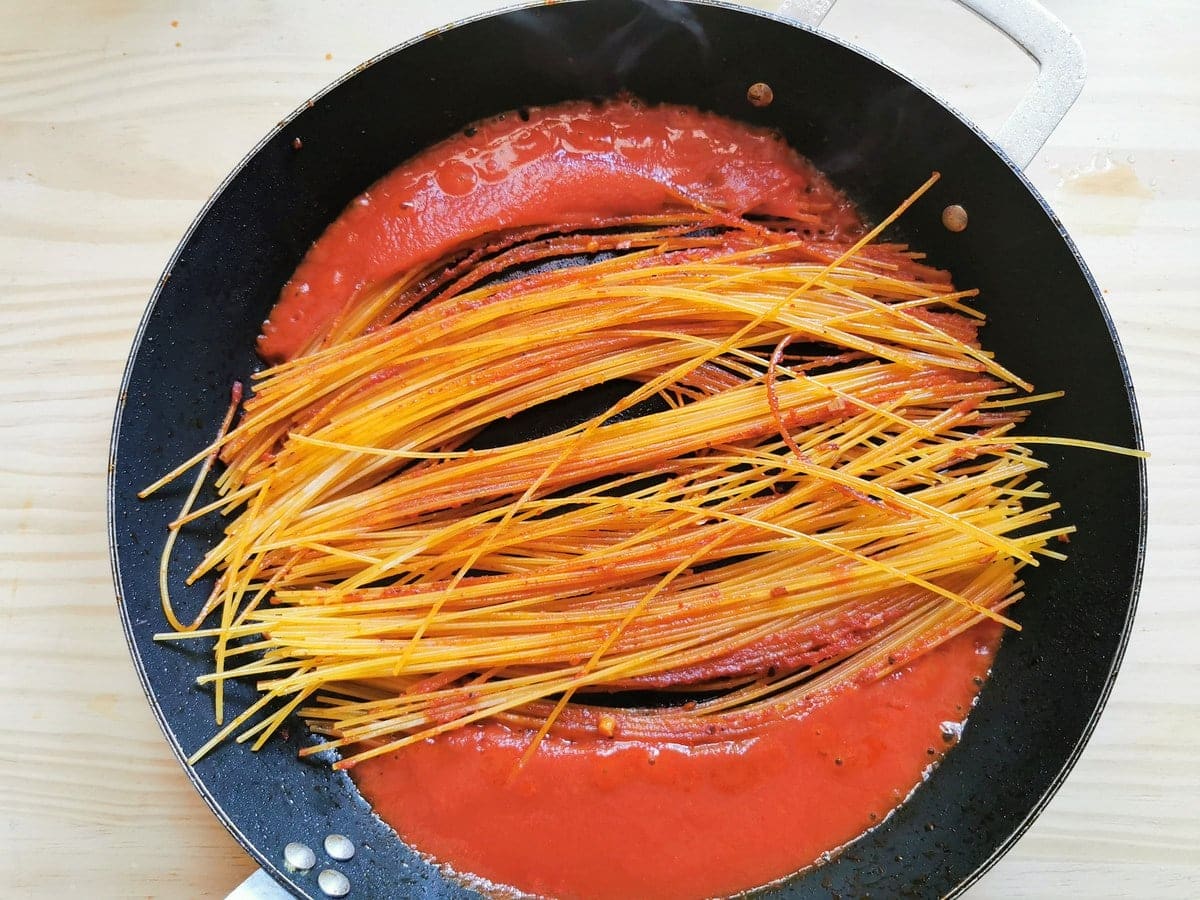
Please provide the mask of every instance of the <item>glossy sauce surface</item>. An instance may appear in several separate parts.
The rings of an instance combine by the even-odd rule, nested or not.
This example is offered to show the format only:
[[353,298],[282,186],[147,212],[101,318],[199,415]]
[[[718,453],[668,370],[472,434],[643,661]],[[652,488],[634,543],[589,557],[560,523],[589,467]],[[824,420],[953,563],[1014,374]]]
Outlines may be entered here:
[[701,744],[590,739],[572,742],[548,738],[527,766],[514,776],[515,767],[530,737],[495,726],[473,727],[360,764],[351,773],[371,806],[413,847],[456,870],[537,895],[605,900],[636,896],[683,900],[729,894],[788,876],[875,826],[910,792],[951,745],[947,738],[964,719],[991,664],[1001,632],[989,622],[953,639],[882,680],[848,688],[807,712],[792,708],[763,718],[751,739]]
[[706,206],[734,215],[753,214],[792,218],[827,230],[852,229],[859,224],[853,208],[815,169],[772,132],[691,108],[672,105],[648,106],[630,98],[599,102],[582,101],[506,114],[475,125],[403,163],[354,200],[313,245],[282,292],[258,340],[258,353],[268,362],[281,362],[306,350],[312,338],[367,286],[437,259],[485,235],[504,230],[540,225],[593,226],[615,218]]

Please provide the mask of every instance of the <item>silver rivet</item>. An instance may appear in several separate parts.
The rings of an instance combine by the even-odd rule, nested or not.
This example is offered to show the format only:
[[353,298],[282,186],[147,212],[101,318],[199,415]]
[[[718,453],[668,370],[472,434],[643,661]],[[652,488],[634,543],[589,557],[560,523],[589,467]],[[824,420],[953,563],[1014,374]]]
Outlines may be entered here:
[[346,836],[334,833],[327,836],[324,841],[324,848],[329,857],[338,861],[345,861],[350,859],[354,856],[356,849],[352,841]]
[[344,897],[350,892],[350,883],[347,877],[339,871],[332,869],[325,869],[318,875],[318,885],[324,894],[331,897]]
[[305,871],[314,867],[316,863],[316,853],[308,846],[300,842],[291,842],[284,847],[284,857],[287,865],[296,870]]

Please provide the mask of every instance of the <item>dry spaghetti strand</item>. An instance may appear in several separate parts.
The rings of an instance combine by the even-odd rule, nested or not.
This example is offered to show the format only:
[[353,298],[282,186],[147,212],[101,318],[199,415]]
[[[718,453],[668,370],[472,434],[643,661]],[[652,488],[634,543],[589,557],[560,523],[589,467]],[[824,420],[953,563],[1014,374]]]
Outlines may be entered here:
[[[1017,628],[1008,608],[1022,595],[1021,568],[1063,556],[1047,544],[1072,530],[1050,521],[1057,509],[1035,477],[1041,466],[1028,447],[1054,438],[1017,436],[1027,384],[981,348],[972,296],[903,249],[873,243],[883,225],[853,243],[826,242],[702,211],[628,222],[604,235],[513,234],[368,292],[311,353],[261,373],[237,425],[196,458],[202,484],[218,451],[226,466],[216,483],[222,499],[192,512],[197,486],[171,530],[163,562],[164,611],[173,631],[159,638],[215,640],[218,662],[203,684],[251,678],[262,697],[222,728],[194,759],[235,734],[259,747],[294,709],[326,740],[304,753],[340,748],[340,767],[485,719],[530,730],[529,756],[545,734],[595,732],[599,718],[587,699],[598,692],[651,689],[679,695],[675,708],[612,712],[623,734],[704,740],[695,722],[735,725],[770,705],[796,706],[850,681],[878,676],[987,617]],[[228,516],[223,536],[188,579],[217,575],[206,628],[179,623],[167,600],[166,573],[175,535],[195,519],[218,511]],[[621,399],[556,431],[483,449],[473,444],[490,425],[615,381],[633,385]],[[570,269],[496,280],[509,266],[599,249],[628,251]],[[631,406],[658,397],[661,405],[630,419]]]

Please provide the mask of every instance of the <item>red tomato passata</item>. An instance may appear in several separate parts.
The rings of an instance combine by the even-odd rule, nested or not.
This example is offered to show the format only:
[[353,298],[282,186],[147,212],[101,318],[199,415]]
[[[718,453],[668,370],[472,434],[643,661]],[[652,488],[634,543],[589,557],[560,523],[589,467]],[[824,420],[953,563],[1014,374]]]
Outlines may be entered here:
[[[520,771],[517,765],[532,736],[492,724],[469,727],[357,765],[352,776],[374,809],[409,845],[462,874],[538,895],[568,898],[693,898],[734,893],[787,877],[875,826],[906,797],[947,749],[943,725],[962,723],[991,664],[1001,630],[990,622],[958,636],[881,680],[849,686],[811,706],[784,706],[755,720],[749,736],[707,742],[622,740],[620,736],[568,740],[550,735]],[[617,98],[601,103],[577,102],[497,116],[423,152],[360,194],[313,245],[284,289],[258,341],[259,354],[270,363],[300,355],[365,287],[438,259],[491,233],[539,225],[586,228],[616,217],[701,207],[735,215],[756,214],[809,222],[825,235],[854,234],[862,225],[851,203],[774,133],[693,109]]]
[[456,248],[498,231],[541,225],[583,228],[617,217],[708,206],[733,215],[757,214],[811,221],[827,231],[856,228],[859,220],[852,206],[810,165],[773,132],[686,107],[644,104],[634,99],[614,99],[599,104],[581,101],[496,116],[426,150],[399,166],[354,200],[314,243],[283,290],[258,339],[258,352],[267,362],[278,363],[304,352],[311,340],[365,288],[412,268],[438,260]]

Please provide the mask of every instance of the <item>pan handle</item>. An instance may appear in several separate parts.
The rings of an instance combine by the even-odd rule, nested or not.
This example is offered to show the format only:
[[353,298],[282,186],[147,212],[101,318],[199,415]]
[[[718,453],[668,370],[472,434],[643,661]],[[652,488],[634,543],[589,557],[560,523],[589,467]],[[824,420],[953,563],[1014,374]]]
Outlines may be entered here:
[[[1027,167],[1064,117],[1081,92],[1086,76],[1086,64],[1083,50],[1074,34],[1056,17],[1035,0],[955,0],[974,12],[1019,45],[1040,66],[1034,82],[992,140],[1014,164],[1023,169]],[[837,0],[781,0],[777,8],[779,14],[816,29]]]
[[294,900],[293,895],[276,882],[266,871],[260,868],[256,870],[230,893],[226,896],[225,900]]

